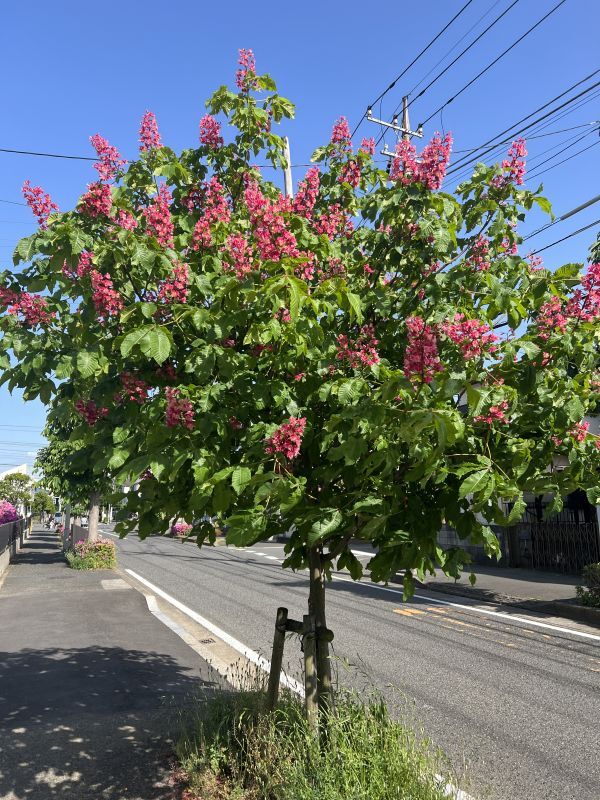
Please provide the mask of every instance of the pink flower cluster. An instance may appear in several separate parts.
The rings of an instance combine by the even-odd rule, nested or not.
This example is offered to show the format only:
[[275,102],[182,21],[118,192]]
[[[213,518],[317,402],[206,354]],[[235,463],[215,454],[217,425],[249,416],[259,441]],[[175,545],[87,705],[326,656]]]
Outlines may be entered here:
[[157,122],[154,113],[150,111],[146,111],[142,119],[139,133],[140,147],[140,151],[143,152],[156,148],[162,147],[161,139],[158,128]]
[[183,538],[187,536],[192,529],[193,525],[183,522],[177,522],[171,526],[170,532],[172,537],[179,538]]
[[112,208],[112,198],[110,186],[98,182],[88,185],[88,190],[81,198],[79,202],[79,211],[93,218],[102,215],[109,216]]
[[178,261],[173,268],[171,277],[162,283],[158,292],[158,299],[166,303],[186,303],[189,291],[189,270],[187,265]]
[[226,241],[224,252],[228,254],[231,260],[231,264],[227,261],[223,261],[223,268],[228,271],[233,270],[238,280],[243,280],[252,270],[252,264],[251,249],[247,240],[241,234],[231,234]]
[[390,180],[395,180],[405,185],[419,182],[432,191],[441,187],[449,163],[452,145],[452,134],[447,134],[443,139],[437,133],[423,150],[419,158],[415,146],[408,140],[400,140],[396,146],[395,156],[390,171]]
[[108,181],[114,178],[116,175],[127,162],[121,156],[116,147],[110,144],[107,139],[98,134],[90,137],[90,141],[97,153],[99,161],[93,165],[98,172],[101,181]]
[[137,378],[130,373],[124,372],[119,376],[125,393],[130,401],[132,401],[140,405],[144,403],[148,396],[149,385],[145,382]]
[[20,518],[14,506],[9,502],[5,500],[0,500],[0,525],[16,521]]
[[558,297],[553,297],[541,306],[538,314],[537,323],[539,331],[539,336],[543,341],[547,341],[554,330],[564,334],[569,320],[563,312],[563,305],[561,301]]
[[439,358],[436,333],[435,328],[427,324],[421,317],[416,316],[407,319],[406,324],[408,336],[408,340],[404,358],[403,372],[409,380],[418,375],[424,383],[431,383],[435,374],[443,369]]
[[600,317],[600,264],[591,264],[581,281],[582,289],[576,289],[565,305],[558,297],[553,297],[542,305],[539,311],[537,320],[540,340],[546,341],[553,330],[564,334],[569,321],[590,322]]
[[362,138],[361,145],[359,151],[369,155],[374,155],[375,151],[375,140],[372,136],[368,138]]
[[109,412],[107,407],[98,407],[95,402],[91,400],[85,401],[79,398],[75,403],[75,409],[84,419],[87,424],[91,427],[95,425],[99,419],[108,417]]
[[298,418],[290,417],[288,422],[283,424],[266,440],[265,451],[268,455],[274,455],[281,454],[290,461],[297,457],[300,451],[303,436],[306,424],[306,418]]
[[167,402],[165,417],[165,425],[170,428],[182,426],[190,430],[194,429],[195,423],[195,419],[194,410],[191,401],[187,398],[181,397],[179,388],[167,388],[165,391]]
[[209,247],[212,242],[211,225],[219,221],[226,223],[230,220],[231,213],[223,187],[214,175],[205,187],[203,216],[197,221],[194,229],[190,246],[192,250],[198,250],[202,247]]
[[290,312],[287,308],[283,307],[278,309],[274,316],[275,319],[284,324],[290,323],[292,318]]
[[289,230],[283,215],[291,210],[291,203],[288,199],[280,196],[273,202],[264,196],[257,182],[249,179],[246,186],[244,196],[260,257],[267,261],[278,261],[286,257],[298,258],[301,254],[294,234]]
[[170,208],[171,194],[167,186],[163,184],[149,206],[144,209],[142,213],[146,221],[146,233],[155,237],[160,244],[165,247],[173,247],[173,237],[174,227],[171,216]]
[[238,63],[240,65],[236,73],[236,84],[239,90],[243,92],[247,92],[251,89],[256,88],[257,84],[255,73],[256,68],[254,55],[252,49],[240,49]]
[[123,209],[119,209],[115,217],[115,221],[118,226],[126,230],[130,230],[131,231],[137,228],[138,223],[134,216],[128,211]]
[[379,356],[377,350],[377,346],[379,341],[375,336],[375,331],[373,326],[369,324],[361,327],[359,335],[356,339],[351,339],[344,334],[337,335],[338,349],[336,356],[336,360],[345,362],[353,369],[375,365],[379,362]]
[[221,134],[221,125],[212,115],[206,114],[200,121],[200,132],[199,137],[201,145],[206,145],[212,149],[216,149],[223,145],[224,140]]
[[336,145],[336,151],[341,154],[352,151],[351,135],[348,121],[345,116],[341,116],[335,123],[333,127],[330,142],[331,144]]
[[34,327],[38,325],[44,325],[50,322],[55,315],[48,311],[48,306],[46,298],[36,295],[24,292],[20,293],[9,289],[0,289],[0,306],[4,305],[8,313],[14,316],[20,315],[25,323],[29,326]]
[[92,270],[90,274],[92,287],[92,301],[100,319],[104,321],[110,316],[118,314],[124,306],[124,302],[120,295],[115,289],[110,275],[107,273],[103,275],[97,270]]
[[298,187],[296,195],[293,200],[292,207],[294,212],[308,219],[311,217],[319,193],[320,181],[320,173],[318,167],[313,167],[307,171],[304,180],[300,181]]
[[486,413],[473,417],[473,422],[476,423],[480,422],[491,425],[496,422],[500,424],[504,424],[508,423],[508,419],[506,413],[508,410],[508,401],[502,399],[498,404],[490,406]]
[[486,351],[492,353],[497,349],[494,344],[498,339],[487,324],[479,320],[467,319],[463,313],[457,313],[454,317],[454,321],[443,323],[439,328],[451,341],[459,346],[466,361],[483,356]]
[[344,166],[338,178],[338,182],[342,183],[345,182],[354,188],[359,186],[361,175],[361,170],[357,161],[350,159]]
[[39,226],[44,230],[47,226],[47,220],[52,211],[59,211],[58,207],[52,200],[50,195],[44,191],[40,186],[32,187],[30,181],[28,180],[23,183],[22,193],[27,205],[32,211],[37,220]]
[[480,234],[472,246],[465,263],[469,266],[479,271],[488,271],[491,265],[490,256],[489,257],[490,241],[481,235]]
[[512,142],[508,152],[509,158],[502,161],[502,169],[507,173],[495,177],[492,181],[492,185],[497,188],[501,188],[511,182],[513,182],[517,185],[522,185],[524,181],[524,177],[526,170],[525,157],[527,156],[526,143],[524,139],[520,138]]
[[588,421],[578,423],[569,431],[569,435],[578,443],[584,442],[587,437],[590,425]]
[[65,276],[73,280],[77,278],[81,278],[89,274],[94,268],[92,262],[93,252],[89,251],[82,251],[79,257],[77,265],[74,271],[69,268],[66,259],[61,270]]
[[314,227],[318,234],[326,234],[331,241],[339,235],[349,237],[354,229],[353,221],[350,218],[337,202],[330,205],[328,211],[316,217],[314,221]]

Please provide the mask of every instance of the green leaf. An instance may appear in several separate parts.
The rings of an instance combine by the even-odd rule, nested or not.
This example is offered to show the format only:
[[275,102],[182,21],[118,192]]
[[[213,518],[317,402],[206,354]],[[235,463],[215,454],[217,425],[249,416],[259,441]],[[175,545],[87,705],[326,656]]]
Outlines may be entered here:
[[140,348],[143,353],[150,358],[154,359],[158,364],[162,364],[168,357],[171,351],[171,338],[165,328],[161,327],[152,327],[139,343]]
[[226,538],[226,542],[235,546],[241,547],[253,544],[261,539],[265,533],[266,525],[266,519],[263,513],[258,513],[254,509],[239,512],[227,518],[226,523],[227,527]]
[[514,524],[520,520],[527,507],[527,504],[521,495],[515,502],[513,506],[508,515],[507,520],[509,524]]
[[125,336],[120,346],[121,356],[127,357],[133,348],[140,344],[147,334],[149,330],[149,326],[143,326],[134,330]]
[[487,470],[482,470],[471,473],[461,484],[459,491],[459,498],[464,498],[470,494],[474,494],[483,490],[486,486],[490,477],[490,472]]
[[80,351],[77,355],[77,369],[83,378],[88,378],[92,376],[97,372],[99,365],[99,360],[97,354],[86,351]]
[[310,547],[322,540],[330,534],[337,530],[342,523],[343,517],[340,511],[336,509],[325,509],[323,517],[313,524],[308,534],[308,543]]
[[237,495],[241,494],[250,482],[252,474],[250,468],[239,466],[234,469],[231,478],[232,486]]
[[347,405],[351,404],[360,398],[364,391],[366,384],[361,378],[354,378],[346,380],[340,385],[337,393],[339,402],[343,405]]
[[361,324],[363,320],[362,303],[359,295],[355,294],[351,292],[347,292],[346,296],[350,307],[351,313],[351,317],[355,317],[357,322]]

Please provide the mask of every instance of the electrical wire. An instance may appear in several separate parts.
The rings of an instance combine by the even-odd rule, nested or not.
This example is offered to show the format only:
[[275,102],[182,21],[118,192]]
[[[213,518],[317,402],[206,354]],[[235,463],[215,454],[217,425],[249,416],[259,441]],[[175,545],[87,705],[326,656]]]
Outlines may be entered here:
[[[381,101],[386,94],[394,88],[397,83],[409,70],[430,48],[443,34],[462,14],[471,4],[474,0],[468,0],[454,16],[419,53],[411,62],[373,102],[368,106],[371,107]],[[352,131],[351,137],[352,139],[365,117],[364,115]]]
[[98,157],[86,157],[80,156],[30,151],[5,148],[0,148],[0,152],[25,155],[47,157],[51,158],[75,160],[92,161],[97,161]]
[[576,152],[570,156],[557,163],[546,168],[542,170],[535,171],[527,177],[529,179],[537,178],[540,175],[545,173],[559,166],[560,166],[594,147],[598,146],[600,144],[600,140],[599,140]]
[[[593,121],[545,133],[536,135],[528,135],[527,140],[529,141],[550,136],[583,128],[591,125],[598,124],[598,120]],[[466,154],[476,152],[480,147],[474,147],[476,148],[453,149],[453,153],[458,154],[456,153]]]
[[535,230],[523,237],[523,241],[528,240],[541,233],[573,216],[600,201],[600,194],[583,203],[543,226]]
[[600,219],[595,221],[549,244],[537,250],[532,252],[531,255],[536,255],[579,234],[591,228],[600,223]]
[[557,4],[522,35],[491,62],[457,92],[428,117],[423,121],[423,125],[428,122],[445,108],[484,75],[506,55],[511,51],[547,19],[559,9],[568,0],[560,0]]
[[[416,95],[413,99],[409,101],[408,106],[409,106],[421,97],[447,72],[474,46],[521,0],[513,0],[513,2],[485,29],[451,62]],[[561,0],[562,3],[567,0]]]
[[[489,140],[478,149],[484,151],[479,155],[471,158],[465,157],[459,159],[447,173],[449,175],[461,171],[468,165],[481,160],[486,155],[497,148],[501,144],[509,142],[516,137],[535,127],[539,123],[551,117],[583,96],[600,86],[600,80],[586,89],[530,123],[516,131],[512,130],[522,123],[567,94],[574,88],[599,73],[599,69],[586,78],[575,84],[553,99],[526,116]],[[510,131],[514,131],[507,137],[495,142]]]

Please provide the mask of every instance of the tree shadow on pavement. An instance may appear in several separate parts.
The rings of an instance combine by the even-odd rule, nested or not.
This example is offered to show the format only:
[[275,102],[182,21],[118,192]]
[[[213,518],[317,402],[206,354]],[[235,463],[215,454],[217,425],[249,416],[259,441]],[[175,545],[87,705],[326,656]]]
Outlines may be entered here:
[[167,778],[173,744],[182,729],[186,706],[198,707],[198,696],[210,697],[221,682],[215,673],[215,680],[200,680],[195,670],[187,670],[168,655],[100,646],[81,649],[26,650],[15,653],[0,653],[0,799],[5,800],[147,800],[171,800],[175,796]]

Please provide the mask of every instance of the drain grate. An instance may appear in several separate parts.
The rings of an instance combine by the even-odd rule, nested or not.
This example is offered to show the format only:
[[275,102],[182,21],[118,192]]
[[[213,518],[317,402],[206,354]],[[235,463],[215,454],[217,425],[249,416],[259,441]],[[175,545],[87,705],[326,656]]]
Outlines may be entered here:
[[211,644],[215,643],[215,640],[212,638],[207,638],[199,640],[201,644]]

